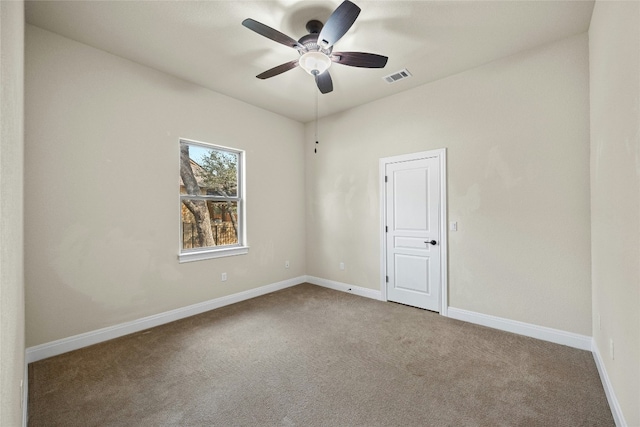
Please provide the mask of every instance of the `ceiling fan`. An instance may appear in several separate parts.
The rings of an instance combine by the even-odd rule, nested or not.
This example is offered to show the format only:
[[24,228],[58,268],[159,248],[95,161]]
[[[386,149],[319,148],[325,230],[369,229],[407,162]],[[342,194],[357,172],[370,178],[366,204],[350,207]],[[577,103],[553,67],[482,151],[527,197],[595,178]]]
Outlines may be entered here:
[[382,68],[386,65],[388,57],[371,53],[355,52],[333,52],[333,46],[351,27],[360,13],[361,9],[349,0],[344,0],[329,17],[325,24],[317,20],[311,20],[306,24],[306,28],[309,33],[297,41],[290,37],[266,25],[252,19],[244,19],[242,25],[259,34],[272,40],[297,50],[300,56],[298,59],[279,65],[256,76],[260,79],[266,79],[275,76],[299,66],[315,77],[316,83],[321,93],[325,94],[333,91],[333,83],[328,70],[332,62],[349,66],[365,68]]

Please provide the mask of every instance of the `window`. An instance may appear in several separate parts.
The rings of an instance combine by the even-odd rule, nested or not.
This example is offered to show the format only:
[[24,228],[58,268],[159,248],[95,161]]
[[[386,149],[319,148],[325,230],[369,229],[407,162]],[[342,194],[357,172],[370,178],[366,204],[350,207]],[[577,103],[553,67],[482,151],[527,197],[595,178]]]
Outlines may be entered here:
[[183,262],[243,254],[247,253],[244,219],[244,190],[243,185],[244,151],[187,140],[180,140],[180,177],[179,181],[180,201],[180,248],[179,261]]

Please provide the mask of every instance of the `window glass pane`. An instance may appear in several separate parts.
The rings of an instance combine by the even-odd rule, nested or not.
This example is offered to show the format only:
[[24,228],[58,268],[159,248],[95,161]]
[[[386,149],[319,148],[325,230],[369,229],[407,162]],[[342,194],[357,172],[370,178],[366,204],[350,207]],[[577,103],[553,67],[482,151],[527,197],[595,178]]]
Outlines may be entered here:
[[237,201],[208,201],[192,199],[183,199],[181,216],[182,224],[182,249],[190,249],[231,245],[239,244],[238,233]]
[[207,195],[219,197],[238,197],[238,171],[239,155],[233,152],[196,145],[181,142],[180,187],[180,194],[197,195]]

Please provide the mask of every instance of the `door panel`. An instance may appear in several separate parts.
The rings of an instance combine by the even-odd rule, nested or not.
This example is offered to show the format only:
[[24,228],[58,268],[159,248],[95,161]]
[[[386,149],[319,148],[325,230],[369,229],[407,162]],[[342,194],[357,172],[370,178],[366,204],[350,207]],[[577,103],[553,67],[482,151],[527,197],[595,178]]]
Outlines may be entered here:
[[429,281],[422,278],[428,277],[429,263],[429,259],[425,257],[421,256],[401,254],[395,254],[395,288],[403,290],[414,291],[421,293],[429,294]]
[[[392,301],[440,312],[440,255],[440,183],[439,158],[433,157],[386,164],[385,170],[387,178],[386,191],[386,213],[387,225],[386,239],[387,299]],[[435,245],[429,244],[435,240]]]
[[423,250],[425,245],[424,243],[424,239],[419,237],[401,237],[395,236],[395,248],[404,248],[411,249],[411,248]]
[[394,202],[393,206],[394,212],[394,226],[395,230],[414,231],[424,230],[428,228],[428,222],[427,207],[423,202],[427,194],[428,180],[427,170],[423,169],[413,169],[405,170],[394,168],[393,174],[394,198]]

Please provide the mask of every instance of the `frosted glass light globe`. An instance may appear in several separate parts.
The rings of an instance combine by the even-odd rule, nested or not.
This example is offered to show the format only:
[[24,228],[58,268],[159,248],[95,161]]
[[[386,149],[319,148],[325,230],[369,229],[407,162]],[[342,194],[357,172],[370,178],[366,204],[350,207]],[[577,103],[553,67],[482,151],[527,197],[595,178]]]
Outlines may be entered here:
[[299,60],[299,65],[307,72],[312,75],[321,74],[327,70],[331,66],[331,61],[329,57],[324,53],[315,51],[310,51],[312,52],[307,52],[302,55]]

